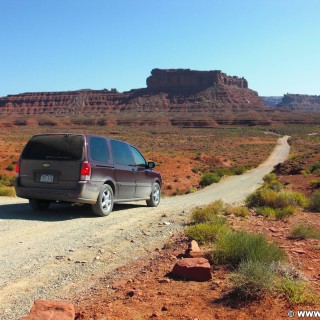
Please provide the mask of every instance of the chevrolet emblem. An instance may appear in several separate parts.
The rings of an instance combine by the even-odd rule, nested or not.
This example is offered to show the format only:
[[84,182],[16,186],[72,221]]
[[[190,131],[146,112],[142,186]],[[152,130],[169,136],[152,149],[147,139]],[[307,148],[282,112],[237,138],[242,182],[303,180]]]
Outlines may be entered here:
[[43,163],[42,166],[46,168],[50,167],[50,164],[48,163]]

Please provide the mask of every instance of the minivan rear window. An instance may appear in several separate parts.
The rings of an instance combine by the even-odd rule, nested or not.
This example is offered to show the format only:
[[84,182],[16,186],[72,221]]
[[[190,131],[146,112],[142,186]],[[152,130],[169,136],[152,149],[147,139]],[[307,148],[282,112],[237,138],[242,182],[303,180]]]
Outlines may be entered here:
[[40,136],[35,136],[30,139],[22,153],[22,159],[39,160],[78,160],[82,159],[83,151],[83,136],[77,135],[38,135]]

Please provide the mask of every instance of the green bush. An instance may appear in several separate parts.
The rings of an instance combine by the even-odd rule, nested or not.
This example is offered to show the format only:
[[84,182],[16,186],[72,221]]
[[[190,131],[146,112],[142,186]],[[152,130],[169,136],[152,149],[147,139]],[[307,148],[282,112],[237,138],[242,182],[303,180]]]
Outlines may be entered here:
[[211,243],[215,241],[220,234],[228,232],[229,228],[225,223],[219,223],[215,224],[209,223],[201,223],[199,224],[193,225],[186,228],[185,233],[186,236],[195,240],[199,242],[200,243]]
[[306,207],[308,204],[308,199],[302,194],[297,192],[289,191],[283,191],[279,192],[278,197],[276,201],[276,208],[283,208],[287,207],[292,206]]
[[270,207],[274,207],[274,203],[276,202],[277,194],[277,192],[273,190],[266,189],[260,188],[246,198],[246,205],[249,207],[265,207],[263,206]]
[[320,191],[319,193],[318,191],[314,193],[311,197],[310,202],[308,208],[312,211],[316,212],[320,212]]
[[230,175],[231,173],[229,169],[230,168],[213,168],[209,170],[211,171],[209,172],[216,174],[221,177],[223,177],[225,175]]
[[306,304],[310,305],[314,304],[319,303],[319,299],[314,291],[311,290],[308,284],[300,280],[296,280],[296,281],[286,277],[283,277],[278,287],[279,291],[280,291],[284,293],[291,304]]
[[5,186],[0,186],[0,196],[4,196],[13,197],[17,194],[15,194],[15,189],[13,187]]
[[274,173],[268,173],[270,174],[266,174],[263,178],[263,181],[266,183],[270,183],[274,181],[277,181],[278,179],[277,175]]
[[259,215],[260,215],[271,218],[271,219],[275,218],[276,211],[275,210],[275,209],[268,207],[257,207],[256,210],[256,214]]
[[277,220],[282,220],[290,216],[294,215],[297,211],[297,207],[293,206],[289,206],[284,208],[275,209],[275,217],[273,217]]
[[290,237],[296,239],[310,239],[308,238],[315,239],[320,239],[320,229],[316,228],[309,224],[299,224],[293,228],[291,232]]
[[201,186],[207,186],[212,184],[213,183],[218,183],[221,179],[221,178],[218,174],[212,173],[207,173],[203,175],[202,176],[199,183],[200,183]]
[[320,170],[320,162],[316,162],[311,164],[310,164],[306,170],[307,173],[315,173]]
[[285,252],[273,244],[268,242],[263,236],[249,233],[242,231],[233,231],[224,234],[220,234],[215,245],[215,249],[211,256],[212,260],[218,263],[228,263],[233,266],[237,266],[243,261],[251,260],[254,261],[259,261],[263,263],[270,263],[274,261],[279,261],[285,259]]
[[[202,207],[197,207],[192,210],[191,217],[191,221],[194,223],[199,223],[212,221],[212,219],[216,219],[216,216],[222,214],[224,209],[224,204],[222,200],[217,200],[206,206]],[[222,217],[221,217],[218,219],[226,219]]]
[[240,298],[251,299],[261,298],[264,294],[264,293],[272,288],[274,283],[274,274],[271,268],[270,264],[263,262],[259,261],[247,260],[240,263],[238,268],[235,274],[231,277],[231,281],[235,287],[235,291]]
[[242,175],[246,170],[246,168],[242,166],[235,166],[237,167],[233,167],[232,166],[231,171],[234,175]]
[[308,201],[306,197],[298,192],[288,191],[283,190],[278,192],[274,190],[262,188],[249,195],[246,199],[246,205],[249,207],[268,207],[276,209],[279,208],[284,208],[290,206],[296,206],[305,207],[308,205]]
[[245,217],[249,215],[250,213],[249,209],[245,206],[239,206],[233,207],[235,206],[228,205],[227,207],[226,205],[225,211],[224,209],[226,215],[230,215],[232,214],[236,216],[243,217]]

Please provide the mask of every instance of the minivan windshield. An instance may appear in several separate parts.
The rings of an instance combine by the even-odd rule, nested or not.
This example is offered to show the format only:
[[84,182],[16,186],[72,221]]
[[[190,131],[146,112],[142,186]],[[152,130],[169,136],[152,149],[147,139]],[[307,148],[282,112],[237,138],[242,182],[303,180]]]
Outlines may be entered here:
[[78,160],[82,159],[84,141],[83,140],[83,136],[79,135],[38,135],[40,136],[35,136],[30,139],[22,153],[22,159],[39,160]]

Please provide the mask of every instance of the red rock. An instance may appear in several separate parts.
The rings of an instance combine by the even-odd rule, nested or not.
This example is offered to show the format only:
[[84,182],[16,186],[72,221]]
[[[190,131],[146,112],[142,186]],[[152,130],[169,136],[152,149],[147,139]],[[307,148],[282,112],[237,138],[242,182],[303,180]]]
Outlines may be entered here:
[[291,251],[299,254],[305,254],[306,253],[305,250],[304,250],[300,248],[292,248]]
[[267,229],[274,233],[279,232],[279,230],[277,228],[271,227]]
[[177,262],[174,266],[172,272],[173,275],[183,280],[196,281],[207,281],[212,279],[211,272],[211,268],[208,260],[204,258],[186,258]]
[[75,320],[75,310],[73,305],[62,301],[38,300],[37,299],[34,303],[28,316],[21,318],[21,320]]
[[186,257],[192,258],[203,257],[203,253],[199,247],[197,241],[193,240],[189,243],[188,248],[185,252]]

